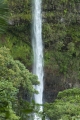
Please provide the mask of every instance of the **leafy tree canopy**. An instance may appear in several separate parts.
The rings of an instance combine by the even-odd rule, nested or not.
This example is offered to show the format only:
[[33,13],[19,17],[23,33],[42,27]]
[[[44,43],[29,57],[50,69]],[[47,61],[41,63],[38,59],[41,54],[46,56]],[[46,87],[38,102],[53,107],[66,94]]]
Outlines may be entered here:
[[8,49],[4,47],[0,48],[0,79],[3,80],[4,80],[4,79],[9,81],[14,83],[12,84],[17,87],[21,87],[19,86],[21,85],[30,92],[35,92],[34,88],[31,86],[34,84],[38,84],[39,82],[37,81],[37,77],[28,71],[24,65],[17,60],[13,60],[12,56],[9,54],[9,49]]
[[72,89],[68,89],[61,92],[60,91],[57,97],[57,98],[54,103],[49,103],[51,104],[47,103],[45,105],[44,110],[46,114],[50,119],[51,120],[79,120],[80,118],[80,106],[79,108],[80,104],[80,89],[78,88],[74,88]]
[[[24,65],[17,60],[14,60],[10,54],[9,49],[8,49],[5,47],[1,47],[0,50],[0,119],[3,120],[20,120],[18,119],[22,116],[21,115],[20,111],[23,111],[22,109],[24,105],[24,103],[27,105],[28,105],[28,108],[25,108],[24,107],[24,111],[26,111],[26,113],[24,113],[24,115],[28,113],[27,112],[27,111],[32,112],[33,109],[33,105],[31,109],[30,105],[26,100],[27,99],[26,96],[24,100],[24,93],[31,95],[33,94],[31,93],[35,93],[37,92],[33,87],[33,85],[39,84],[39,82],[37,80],[37,76],[34,75],[28,71]],[[17,113],[18,115],[18,116],[16,115]],[[23,102],[21,102],[22,100]]]

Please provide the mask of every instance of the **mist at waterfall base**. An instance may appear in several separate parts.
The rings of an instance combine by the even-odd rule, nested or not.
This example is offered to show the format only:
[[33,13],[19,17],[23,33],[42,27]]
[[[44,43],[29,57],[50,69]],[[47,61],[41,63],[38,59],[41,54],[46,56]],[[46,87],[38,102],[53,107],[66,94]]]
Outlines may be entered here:
[[[43,99],[42,101],[43,97],[43,74],[44,76],[43,69],[43,52],[42,37],[42,23],[41,8],[41,2],[43,1],[39,0],[33,0],[32,5],[33,6],[32,11],[32,20],[33,18],[32,23],[33,21],[32,28],[32,41],[33,53],[34,57],[33,70],[33,74],[37,75],[38,77],[39,82],[40,80],[40,85],[37,85],[33,87],[39,92],[39,94],[35,94],[34,97],[36,103],[41,104],[43,103]],[[38,115],[34,114],[34,120],[42,120]],[[42,105],[39,110],[40,113],[40,111],[42,112],[43,110]]]

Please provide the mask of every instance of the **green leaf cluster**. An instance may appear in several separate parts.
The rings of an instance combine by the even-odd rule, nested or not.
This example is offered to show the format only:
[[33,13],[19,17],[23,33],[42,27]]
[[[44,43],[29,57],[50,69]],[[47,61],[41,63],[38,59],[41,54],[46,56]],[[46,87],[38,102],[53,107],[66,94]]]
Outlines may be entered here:
[[68,120],[79,120],[80,118],[80,106],[79,108],[80,104],[80,89],[78,88],[74,88],[72,89],[68,89],[61,92],[59,92],[59,93],[56,100],[52,103],[48,104],[50,103],[46,103],[44,106],[44,112],[50,119],[51,120],[65,120],[63,119]]
[[[31,106],[29,102],[25,101],[27,100],[27,95],[29,100],[29,95],[31,99],[31,95],[32,97],[33,93],[37,93],[37,92],[33,87],[33,85],[35,85],[39,84],[37,76],[32,74],[33,73],[30,73],[22,63],[17,60],[14,60],[12,56],[11,57],[9,49],[5,47],[1,47],[0,50],[0,119],[2,120],[6,119],[7,120],[19,120],[21,116],[22,119],[20,120],[23,120],[23,117],[26,116],[27,116],[27,112],[23,113],[25,112],[21,109],[23,109],[27,111],[31,109],[32,110],[34,109],[33,105]],[[29,107],[27,109],[26,107],[27,103]],[[30,114],[33,111],[29,111]],[[24,107],[25,105],[25,109]]]
[[7,80],[12,81],[15,86],[20,87],[20,84],[26,89],[30,92],[34,92],[33,86],[32,88],[33,82],[34,84],[37,83],[35,84],[39,83],[37,81],[37,77],[28,71],[24,65],[17,60],[13,60],[12,56],[10,56],[9,51],[7,48],[3,47],[1,48],[0,49],[0,79],[4,79]]

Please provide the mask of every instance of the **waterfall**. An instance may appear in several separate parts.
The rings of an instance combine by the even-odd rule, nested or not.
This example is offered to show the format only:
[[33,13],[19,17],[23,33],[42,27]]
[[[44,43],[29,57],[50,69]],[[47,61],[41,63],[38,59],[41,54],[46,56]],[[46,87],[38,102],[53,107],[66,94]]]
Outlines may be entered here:
[[[38,77],[39,82],[40,80],[40,85],[36,85],[35,88],[39,93],[40,94],[36,94],[34,95],[35,101],[36,103],[41,104],[43,103],[43,99],[42,101],[43,97],[43,52],[42,37],[42,23],[41,8],[41,0],[33,0],[33,4],[32,5],[33,7],[32,12],[32,16],[33,20],[31,21],[33,21],[32,30],[32,43],[34,58],[33,69],[33,73],[37,75]],[[35,115],[35,116],[34,120],[41,120],[41,118],[40,118]],[[40,107],[40,111],[43,111],[43,109],[44,108]]]

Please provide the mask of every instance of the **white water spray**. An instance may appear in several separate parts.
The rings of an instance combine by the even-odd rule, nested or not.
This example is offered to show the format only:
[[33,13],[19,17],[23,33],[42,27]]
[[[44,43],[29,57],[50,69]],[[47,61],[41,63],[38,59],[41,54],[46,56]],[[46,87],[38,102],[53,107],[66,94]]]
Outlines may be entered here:
[[[35,102],[39,104],[42,104],[43,102],[42,98],[43,100],[43,52],[42,37],[42,23],[41,8],[41,0],[33,0],[33,8],[32,10],[33,14],[32,12],[33,17],[33,21],[32,34],[32,43],[34,58],[33,69],[33,73],[37,75],[38,77],[39,82],[40,80],[40,85],[36,85],[35,88],[39,93],[40,94],[36,94],[34,95],[35,99]],[[39,118],[39,117],[35,115],[35,116],[34,120],[41,120],[41,118]],[[40,107],[40,111],[43,111],[43,109],[44,108]]]

